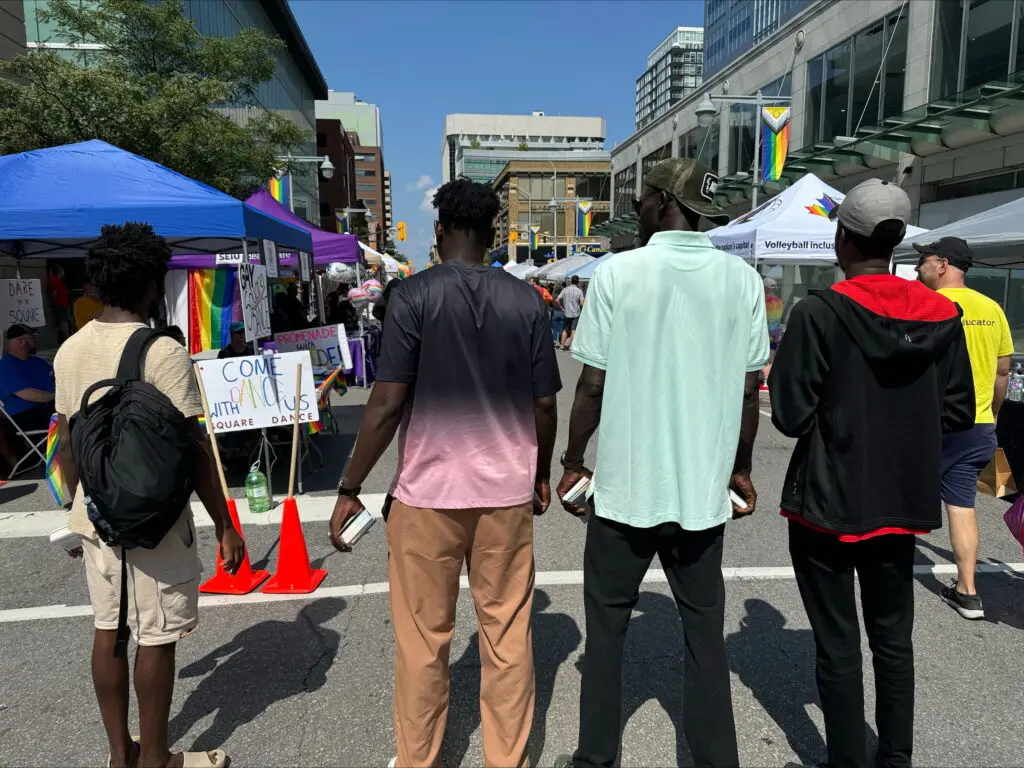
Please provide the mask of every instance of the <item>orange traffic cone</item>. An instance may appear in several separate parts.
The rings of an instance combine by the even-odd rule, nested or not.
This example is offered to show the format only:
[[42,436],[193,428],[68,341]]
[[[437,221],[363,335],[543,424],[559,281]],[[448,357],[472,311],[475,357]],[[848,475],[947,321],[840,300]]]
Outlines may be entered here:
[[328,574],[325,569],[312,569],[299,518],[295,497],[289,496],[284,501],[279,547],[278,568],[272,578],[262,587],[261,592],[269,594],[306,594],[314,591]]
[[[199,591],[203,593],[242,595],[250,593],[270,576],[269,572],[264,570],[252,570],[249,554],[247,549],[242,564],[234,576],[225,570],[218,546],[217,566],[215,575],[201,585]],[[226,500],[232,522],[240,536],[244,539],[235,500],[230,498]]]

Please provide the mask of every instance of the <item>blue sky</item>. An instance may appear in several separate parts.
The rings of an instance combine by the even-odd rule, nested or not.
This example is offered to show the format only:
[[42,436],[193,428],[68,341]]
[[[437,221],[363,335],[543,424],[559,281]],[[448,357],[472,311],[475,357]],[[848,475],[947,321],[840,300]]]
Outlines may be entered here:
[[635,79],[644,71],[647,54],[676,26],[701,26],[704,0],[537,1],[532,0],[447,2],[387,0],[291,0],[292,9],[331,89],[356,92],[357,97],[380,106],[384,140],[384,165],[391,171],[395,220],[407,222],[409,239],[399,247],[419,267],[425,263],[430,246],[433,214],[424,196],[440,180],[443,119],[447,113],[527,114],[536,109],[551,115],[597,116],[607,118],[609,149],[633,132]]

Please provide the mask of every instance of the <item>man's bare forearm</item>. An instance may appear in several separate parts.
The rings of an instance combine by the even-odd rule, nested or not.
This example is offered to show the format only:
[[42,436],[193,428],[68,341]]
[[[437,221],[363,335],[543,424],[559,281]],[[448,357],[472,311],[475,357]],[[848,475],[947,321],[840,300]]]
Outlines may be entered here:
[[534,407],[535,425],[538,448],[536,476],[536,480],[550,480],[550,470],[552,462],[557,431],[557,402],[554,396],[534,399]]
[[741,473],[749,474],[752,468],[752,460],[753,448],[759,424],[759,407],[758,400],[759,370],[751,373],[747,373],[744,381],[743,398],[741,417],[740,434],[734,463],[733,474]]
[[997,373],[994,389],[993,398],[993,415],[997,417],[1006,398],[1008,390],[1009,373],[1005,374]]
[[345,488],[356,488],[362,484],[393,439],[401,420],[408,385],[389,382],[376,382],[371,393],[357,437],[351,458],[340,482]]
[[30,387],[18,391],[13,394],[19,398],[26,401],[35,403],[44,404],[53,401],[56,393]]
[[602,406],[605,378],[605,371],[589,366],[584,366],[576,390],[570,418],[569,436],[565,456],[565,463],[570,466],[575,465],[582,466],[585,451],[590,439],[599,426]]

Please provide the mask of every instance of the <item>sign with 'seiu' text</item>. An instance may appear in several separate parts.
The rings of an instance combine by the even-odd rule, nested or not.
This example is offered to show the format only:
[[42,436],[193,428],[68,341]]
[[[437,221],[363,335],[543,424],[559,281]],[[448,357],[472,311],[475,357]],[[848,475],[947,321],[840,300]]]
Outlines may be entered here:
[[4,330],[14,324],[20,324],[32,327],[45,327],[45,321],[42,289],[39,279],[1,279],[0,284],[0,330]]
[[[296,399],[298,397],[300,423],[316,422],[320,419],[309,354],[305,352],[287,352],[198,362],[203,387],[210,409],[210,419],[207,427],[215,433],[221,433],[293,425]],[[296,368],[302,365],[301,384],[296,393]]]
[[219,253],[215,254],[215,266],[238,266],[244,262],[244,254],[240,252],[233,253]]
[[353,366],[347,338],[343,325],[331,325],[323,327],[278,333],[273,336],[278,352],[286,352],[302,350],[308,350],[315,373],[330,373],[340,366],[345,370],[351,370]]

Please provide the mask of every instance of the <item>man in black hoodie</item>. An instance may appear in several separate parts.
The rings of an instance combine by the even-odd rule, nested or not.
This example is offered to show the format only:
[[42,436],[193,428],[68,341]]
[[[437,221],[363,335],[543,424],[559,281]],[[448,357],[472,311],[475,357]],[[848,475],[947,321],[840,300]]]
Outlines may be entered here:
[[[789,522],[790,551],[799,588],[815,638],[817,682],[824,717],[829,767],[911,766],[914,704],[913,629],[913,586],[914,536],[941,527],[942,434],[972,426],[975,412],[972,374],[958,307],[921,284],[888,274],[892,251],[905,234],[912,205],[898,186],[874,179],[853,188],[833,214],[838,218],[835,251],[846,278],[828,290],[813,292],[793,310],[768,381],[774,424],[785,435],[799,438],[786,476],[781,507]],[[863,676],[854,585],[855,574],[861,586],[861,605],[875,669],[878,748],[874,762],[869,759],[865,740]]]

